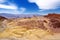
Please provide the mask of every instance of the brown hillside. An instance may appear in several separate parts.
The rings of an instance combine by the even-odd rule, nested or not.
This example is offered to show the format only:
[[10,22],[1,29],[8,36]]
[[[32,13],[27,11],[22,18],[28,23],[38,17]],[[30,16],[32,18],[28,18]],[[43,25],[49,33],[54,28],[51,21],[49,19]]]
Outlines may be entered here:
[[43,16],[51,20],[48,21],[51,21],[49,22],[50,26],[49,28],[54,31],[56,32],[60,32],[60,14],[50,14]]
[[0,16],[0,20],[2,21],[6,19],[8,19],[2,16]]
[[60,14],[49,14],[44,17],[53,18],[59,18],[60,20]]
[[55,40],[60,39],[60,15],[58,14],[47,14],[49,15],[41,16],[37,16],[25,18],[18,18],[14,19],[13,17],[13,19],[5,20],[5,17],[2,17],[0,18],[4,20],[0,22],[1,23],[0,28],[0,40],[53,40],[57,39]]

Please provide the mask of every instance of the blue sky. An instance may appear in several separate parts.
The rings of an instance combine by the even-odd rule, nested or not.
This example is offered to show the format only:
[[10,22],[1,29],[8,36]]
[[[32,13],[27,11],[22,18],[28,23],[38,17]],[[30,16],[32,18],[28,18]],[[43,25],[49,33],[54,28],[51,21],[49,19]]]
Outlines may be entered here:
[[17,14],[40,14],[43,15],[41,14],[45,15],[43,14],[54,13],[52,12],[56,13],[60,13],[60,0],[0,0],[0,13],[4,13]]

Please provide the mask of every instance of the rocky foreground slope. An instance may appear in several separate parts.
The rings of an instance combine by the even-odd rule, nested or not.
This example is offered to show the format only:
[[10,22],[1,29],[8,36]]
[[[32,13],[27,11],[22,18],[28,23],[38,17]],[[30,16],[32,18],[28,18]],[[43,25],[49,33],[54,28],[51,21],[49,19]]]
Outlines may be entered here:
[[[0,17],[0,21],[1,21],[0,24],[0,40],[60,40],[60,14],[47,14],[49,15],[41,16],[37,16],[25,18],[19,18],[13,19],[15,18],[11,19],[7,19],[4,17]],[[1,20],[1,19],[2,19],[3,20]]]

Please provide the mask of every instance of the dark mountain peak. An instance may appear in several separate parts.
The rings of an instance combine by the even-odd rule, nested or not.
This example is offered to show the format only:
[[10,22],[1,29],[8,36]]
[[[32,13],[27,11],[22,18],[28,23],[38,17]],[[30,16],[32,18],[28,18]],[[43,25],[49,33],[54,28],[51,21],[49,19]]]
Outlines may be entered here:
[[2,20],[2,21],[6,19],[8,19],[2,16],[0,16],[0,20]]

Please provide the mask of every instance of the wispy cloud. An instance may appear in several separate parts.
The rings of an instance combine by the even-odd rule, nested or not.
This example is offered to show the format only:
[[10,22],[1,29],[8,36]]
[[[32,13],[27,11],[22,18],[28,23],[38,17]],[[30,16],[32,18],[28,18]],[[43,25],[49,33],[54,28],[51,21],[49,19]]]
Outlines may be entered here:
[[[17,9],[17,6],[15,4],[8,2],[10,1],[4,0],[0,0],[0,8],[7,9]],[[2,4],[6,2],[10,4],[8,5],[4,4]]]
[[[17,8],[19,7],[15,5],[15,4],[8,1],[9,4],[7,5],[2,3],[7,2],[7,0],[0,0],[0,13],[4,13],[15,14],[20,14],[24,13],[24,12],[26,9],[22,7],[23,8]],[[1,11],[1,9],[2,9],[2,10]]]
[[4,13],[13,14],[23,14],[25,10],[25,8],[20,8],[19,10],[17,9],[6,9],[0,10],[0,13]]
[[8,5],[0,4],[0,8],[7,9],[17,9],[17,7],[13,5]]
[[2,3],[6,2],[6,0],[0,0],[0,3]]
[[22,13],[27,9],[22,7],[20,9],[19,7],[20,13]]
[[6,10],[0,10],[0,13],[4,13],[11,14],[18,14],[20,12],[16,10],[4,9]]
[[60,0],[27,0],[32,3],[36,3],[40,9],[47,10],[51,9],[55,9],[60,8]]

